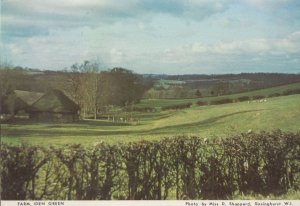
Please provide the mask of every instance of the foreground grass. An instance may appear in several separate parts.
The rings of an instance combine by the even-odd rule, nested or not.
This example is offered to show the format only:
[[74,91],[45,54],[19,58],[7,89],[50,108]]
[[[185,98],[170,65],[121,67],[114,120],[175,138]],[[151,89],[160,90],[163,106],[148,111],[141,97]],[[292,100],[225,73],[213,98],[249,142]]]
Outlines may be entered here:
[[300,123],[300,95],[293,95],[270,98],[267,102],[259,103],[250,103],[244,102],[213,106],[195,106],[188,109],[176,111],[168,111],[152,113],[136,113],[134,117],[140,119],[138,124],[115,123],[106,121],[95,120],[81,121],[77,123],[63,124],[54,124],[21,122],[2,125],[2,142],[15,144],[24,143],[44,145],[58,145],[75,143],[87,145],[91,145],[104,141],[110,143],[135,141],[146,140],[157,140],[166,137],[182,135],[198,135],[212,138],[216,136],[229,136],[243,132],[254,131],[270,131],[278,129],[285,131],[298,132]]

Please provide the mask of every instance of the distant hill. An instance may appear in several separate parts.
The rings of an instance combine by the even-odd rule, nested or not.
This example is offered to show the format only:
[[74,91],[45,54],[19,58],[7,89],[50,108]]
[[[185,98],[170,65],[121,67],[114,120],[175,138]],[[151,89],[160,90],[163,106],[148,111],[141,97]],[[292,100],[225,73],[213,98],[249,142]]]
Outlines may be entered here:
[[204,101],[208,102],[209,101],[227,98],[227,99],[231,99],[236,100],[240,97],[244,97],[246,96],[250,98],[250,99],[254,96],[262,96],[269,97],[275,94],[282,95],[287,91],[294,90],[300,90],[300,82],[296,83],[273,87],[246,92],[245,92],[234,94],[220,96],[202,97],[202,98],[184,99],[143,99],[140,103],[135,106],[140,107],[161,107],[187,103],[192,102],[190,103],[195,103],[198,101]]
[[154,81],[154,87],[150,90],[143,96],[146,98],[155,98],[166,99],[173,98],[177,99],[188,98],[195,98],[201,96],[217,96],[259,90],[257,89],[262,89],[294,83],[300,82],[300,74],[292,74],[270,73],[242,73],[240,74],[231,74],[209,75],[200,74],[188,75],[148,75],[147,78],[152,78]]

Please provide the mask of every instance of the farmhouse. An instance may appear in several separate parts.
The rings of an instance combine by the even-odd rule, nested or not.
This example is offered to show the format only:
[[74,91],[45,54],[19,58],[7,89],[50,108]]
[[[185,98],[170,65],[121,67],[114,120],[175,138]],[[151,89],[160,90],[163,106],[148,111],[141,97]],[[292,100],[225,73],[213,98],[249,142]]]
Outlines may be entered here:
[[77,105],[70,99],[61,91],[57,90],[52,90],[44,95],[38,100],[34,103],[28,108],[29,118],[34,121],[41,122],[71,122],[75,121],[79,119],[79,106]]

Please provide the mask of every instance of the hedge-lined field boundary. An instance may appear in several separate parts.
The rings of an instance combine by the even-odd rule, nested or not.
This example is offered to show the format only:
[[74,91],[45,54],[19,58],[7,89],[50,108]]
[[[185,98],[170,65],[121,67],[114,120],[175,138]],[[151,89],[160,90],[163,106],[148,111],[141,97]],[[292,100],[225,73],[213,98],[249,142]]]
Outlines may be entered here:
[[192,102],[188,102],[186,103],[178,104],[166,106],[161,107],[162,112],[163,111],[170,110],[179,110],[189,108],[191,107],[193,103]]
[[3,200],[67,199],[72,200],[145,199],[226,199],[237,193],[266,195],[271,194],[279,195],[285,193],[289,190],[300,190],[300,133],[284,133],[280,131],[270,133],[249,133],[227,138],[217,138],[211,139],[196,137],[181,137],[167,138],[160,141],[146,141],[112,145],[102,143],[92,147],[84,147],[80,145],[66,145],[60,148],[54,147],[47,148],[29,145],[15,145],[1,144],[1,196]]
[[215,105],[225,104],[237,102],[251,101],[260,100],[266,99],[267,97],[270,98],[282,96],[287,96],[291,95],[300,94],[300,89],[290,89],[280,93],[274,93],[270,94],[267,96],[263,95],[245,96],[240,96],[236,98],[225,98],[217,99],[209,101],[201,100],[196,102],[196,103],[198,106]]

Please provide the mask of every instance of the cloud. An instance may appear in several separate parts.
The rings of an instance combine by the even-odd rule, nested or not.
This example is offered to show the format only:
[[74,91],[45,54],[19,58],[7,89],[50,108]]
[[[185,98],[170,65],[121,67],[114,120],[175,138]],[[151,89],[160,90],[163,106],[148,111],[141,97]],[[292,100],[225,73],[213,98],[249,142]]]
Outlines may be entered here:
[[[131,68],[134,61],[140,61],[141,52],[140,54],[137,49],[132,49],[127,41],[122,42],[118,40],[123,36],[112,36],[109,32],[108,36],[106,33],[102,38],[101,32],[97,31],[95,36],[95,30],[85,27],[86,28],[81,28],[69,30],[59,30],[52,32],[45,36],[34,36],[22,39],[15,42],[4,43],[0,44],[0,48],[3,52],[3,56],[7,57],[15,65],[34,68],[54,70],[57,70],[70,67],[74,63],[80,63],[86,60],[96,60],[101,62],[105,67],[110,68],[118,66]],[[101,36],[99,41],[97,41],[98,35]]]
[[198,67],[210,69],[217,68],[222,71],[223,66],[245,68],[264,66],[282,68],[299,66],[300,18],[300,0],[245,0],[241,1],[225,0],[128,0],[125,2],[118,0],[13,0],[2,0],[2,11],[1,15],[2,31],[2,46],[7,56],[12,58],[14,64],[19,65],[39,68],[56,69],[67,67],[76,62],[100,57],[108,67],[121,66],[141,72],[173,72],[167,68],[182,69],[189,69],[196,72]]
[[115,64],[115,65],[118,64],[123,63],[127,56],[126,53],[118,49],[114,48],[112,48],[109,53],[110,55],[109,54],[110,59],[110,63]]
[[137,19],[143,18],[148,20],[153,15],[162,14],[191,19],[198,21],[203,19],[211,15],[225,11],[228,7],[232,0],[167,0],[162,1],[158,0],[128,0],[122,3],[118,0],[62,0],[26,0],[2,0],[2,26],[4,38],[19,37],[24,37],[38,35],[46,35],[51,29],[62,28],[75,28],[87,26],[92,27],[96,27],[108,23],[119,21],[123,21],[128,18]]
[[300,7],[300,1],[298,0],[245,0],[246,4],[255,9],[261,12],[263,12],[272,13],[273,17],[277,21],[283,20],[282,21],[283,23],[288,24],[295,23],[293,24],[299,25],[300,15],[300,11],[299,13]]
[[251,55],[260,54],[267,54],[271,55],[282,54],[289,54],[300,53],[300,31],[297,31],[290,34],[284,38],[278,39],[262,39],[264,38],[256,39],[252,39],[240,41],[233,41],[221,42],[211,45],[201,43],[197,43],[186,45],[173,49],[169,49],[165,51],[166,55],[170,57],[170,54],[179,56],[183,55],[183,56],[206,55],[204,54],[215,55],[232,55],[253,54]]
[[[5,51],[12,59],[15,65],[28,66],[28,67],[44,69],[58,69],[68,67],[75,62],[79,63],[87,59],[91,60],[100,58],[101,63],[110,68],[119,66],[134,70],[140,73],[218,73],[260,71],[285,72],[294,72],[299,71],[300,61],[300,31],[294,32],[282,38],[270,39],[262,38],[258,38],[239,41],[221,41],[212,44],[197,42],[159,51],[149,51],[146,49],[132,49],[125,44],[119,47],[118,44],[97,46],[92,43],[94,42],[84,41],[85,37],[83,34],[79,39],[77,35],[79,31],[69,31],[66,35],[56,34],[52,34],[48,36],[32,37],[27,39],[21,43],[14,43],[6,44],[5,48],[1,48],[1,51]],[[86,28],[85,31],[79,30],[85,33],[93,32]]]
[[281,7],[293,1],[291,0],[246,0],[247,3],[253,7],[260,10],[273,10]]
[[251,69],[252,72],[256,69],[272,69],[272,71],[276,71],[276,69],[280,71],[285,67],[292,70],[299,69],[300,55],[300,31],[297,31],[290,34],[283,38],[273,39],[251,39],[240,41],[232,41],[220,42],[213,44],[207,44],[196,42],[192,44],[185,45],[171,49],[168,49],[158,56],[162,56],[162,63],[180,66],[181,65],[188,65],[193,68],[207,68],[207,71],[213,69],[217,71],[222,71],[222,69],[231,69],[244,70]]
[[92,56],[93,49],[89,46],[88,42],[84,41],[84,36],[78,36],[78,32],[85,32],[82,30],[74,30],[66,33],[62,32],[51,33],[46,36],[35,36],[29,37],[20,41],[12,42],[8,43],[4,43],[1,51],[5,51],[5,55],[12,61],[14,65],[26,66],[28,67],[44,69],[61,69],[65,67],[68,67],[76,61],[80,62],[87,59]]

